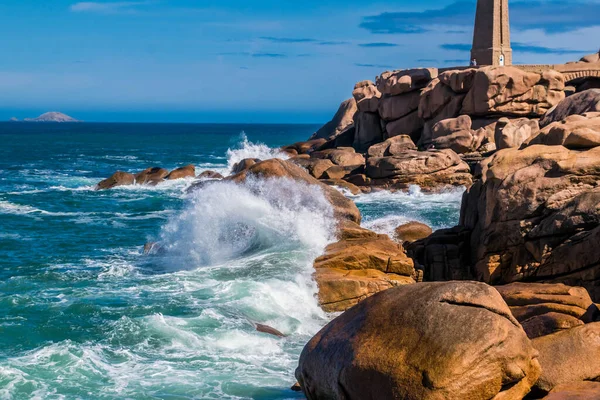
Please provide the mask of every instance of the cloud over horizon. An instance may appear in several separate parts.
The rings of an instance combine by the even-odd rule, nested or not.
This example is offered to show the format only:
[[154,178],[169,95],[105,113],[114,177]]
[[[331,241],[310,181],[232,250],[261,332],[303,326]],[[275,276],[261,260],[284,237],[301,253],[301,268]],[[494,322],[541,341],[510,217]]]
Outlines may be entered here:
[[[573,1],[561,0],[550,0],[542,1],[538,0],[526,1],[521,1],[510,2],[510,14],[511,26],[518,30],[524,30],[539,29],[547,33],[556,33],[567,32],[587,27],[600,26],[600,0],[577,0]],[[438,25],[453,26],[472,26],[475,18],[475,0],[459,0],[442,8],[436,9],[429,9],[417,12],[384,12],[376,15],[364,16],[359,26],[375,34],[412,34],[430,32]]]
[[138,7],[144,6],[150,3],[147,1],[122,1],[120,2],[79,2],[74,4],[69,7],[69,11],[81,13],[85,12],[94,13],[107,13],[107,14],[123,12],[130,13],[137,11]]

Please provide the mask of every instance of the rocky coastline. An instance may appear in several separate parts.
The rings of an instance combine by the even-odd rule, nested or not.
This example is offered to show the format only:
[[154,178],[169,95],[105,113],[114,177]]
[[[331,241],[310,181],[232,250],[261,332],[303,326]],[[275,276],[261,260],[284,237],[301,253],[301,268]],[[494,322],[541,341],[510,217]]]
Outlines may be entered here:
[[[287,159],[244,160],[236,165],[228,178],[206,170],[191,190],[221,181],[242,183],[248,179],[285,178],[320,187],[331,206],[337,222],[337,238],[314,263],[319,303],[325,312],[340,313],[304,347],[296,372],[297,386],[310,399],[535,399],[600,398],[600,273],[600,78],[569,80],[561,73],[550,69],[535,73],[515,67],[483,67],[444,71],[428,68],[384,72],[375,80],[356,83],[351,99],[344,101],[332,120],[306,141],[282,147]],[[395,238],[360,227],[361,215],[355,204],[337,189],[358,193],[405,190],[413,184],[433,193],[453,187],[465,187],[459,226],[435,232],[414,222],[397,228]],[[98,185],[99,190],[129,184],[160,184],[163,180],[195,176],[195,167],[189,166],[171,172],[157,167],[134,174],[119,172]],[[597,54],[582,58],[581,63],[600,63]]]

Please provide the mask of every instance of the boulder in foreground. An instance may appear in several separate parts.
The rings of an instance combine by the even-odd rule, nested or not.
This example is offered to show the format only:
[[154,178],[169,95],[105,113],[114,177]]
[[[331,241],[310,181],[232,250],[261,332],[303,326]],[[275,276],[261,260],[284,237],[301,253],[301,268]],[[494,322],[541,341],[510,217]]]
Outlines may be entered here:
[[441,283],[423,283],[393,288],[366,299],[331,322],[305,346],[295,375],[309,400],[324,399],[360,400],[365,399],[482,399],[522,399],[540,376],[540,367],[530,341],[497,291],[488,285],[472,282],[445,282]]

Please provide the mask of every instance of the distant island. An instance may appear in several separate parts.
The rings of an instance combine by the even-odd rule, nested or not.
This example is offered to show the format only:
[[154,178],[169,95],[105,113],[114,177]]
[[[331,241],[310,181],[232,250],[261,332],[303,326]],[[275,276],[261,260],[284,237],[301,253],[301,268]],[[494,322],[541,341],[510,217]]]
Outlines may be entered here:
[[[47,112],[35,118],[25,118],[22,122],[57,122],[61,123],[68,122],[81,122],[65,114],[58,112]],[[17,118],[11,118],[10,121],[13,122],[18,122]]]

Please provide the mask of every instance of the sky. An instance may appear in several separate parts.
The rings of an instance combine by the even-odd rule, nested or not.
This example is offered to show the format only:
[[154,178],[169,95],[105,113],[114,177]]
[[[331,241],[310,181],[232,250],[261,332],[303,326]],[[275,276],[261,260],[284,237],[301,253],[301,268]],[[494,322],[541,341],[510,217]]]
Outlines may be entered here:
[[[34,117],[46,111],[60,111],[85,121],[144,122],[223,122],[321,123],[330,119],[341,101],[350,97],[355,82],[367,79],[373,80],[385,70],[424,66],[443,67],[468,64],[475,8],[475,0],[399,0],[393,1],[345,0],[129,0],[125,1],[1,0],[0,8],[0,119]],[[600,0],[510,0],[514,63],[564,63],[596,51],[600,46]]]

